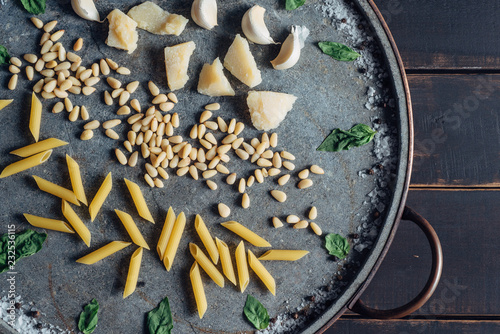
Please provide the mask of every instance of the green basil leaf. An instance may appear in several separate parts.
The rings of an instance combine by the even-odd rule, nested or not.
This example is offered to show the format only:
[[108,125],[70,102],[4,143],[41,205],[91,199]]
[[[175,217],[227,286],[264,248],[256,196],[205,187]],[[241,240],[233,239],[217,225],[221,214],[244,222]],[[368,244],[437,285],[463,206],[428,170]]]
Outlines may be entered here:
[[147,326],[150,334],[171,334],[173,327],[173,321],[169,303],[168,297],[165,297],[160,303],[157,307],[150,311],[147,315]]
[[361,55],[345,45],[339,43],[331,42],[325,41],[327,42],[319,42],[318,45],[323,52],[324,53],[339,61],[352,61],[357,59]]
[[[47,233],[39,233],[30,229],[14,234],[3,234],[0,238],[0,274],[8,270],[13,270],[13,266],[22,258],[30,256],[41,250],[43,243],[47,237]],[[13,261],[16,263],[8,263]]]
[[333,234],[331,233],[325,236],[325,247],[329,252],[330,255],[333,255],[340,259],[344,259],[348,254],[350,250],[350,246],[346,238],[343,237],[338,234]]
[[250,295],[248,295],[244,308],[244,313],[247,319],[253,324],[256,329],[264,329],[268,327],[270,318],[269,317],[267,309],[260,303],[257,299]]
[[286,10],[294,10],[300,7],[305,4],[306,0],[286,0],[285,6]]
[[368,126],[364,124],[357,124],[347,131],[342,130],[338,129],[333,130],[331,134],[327,136],[317,149],[319,151],[324,151],[335,152],[343,150],[348,150],[353,147],[358,147],[364,145],[368,143],[372,140],[376,133],[377,132],[373,130]]
[[46,5],[46,0],[20,0],[25,9],[30,13],[36,15],[45,13]]
[[7,50],[4,46],[0,45],[0,65],[7,64],[11,63],[10,62],[10,58],[11,58]]
[[99,304],[94,298],[91,302],[84,307],[84,311],[81,312],[79,320],[78,325],[79,330],[85,334],[89,334],[93,332],[96,328],[98,320],[97,314],[99,309]]

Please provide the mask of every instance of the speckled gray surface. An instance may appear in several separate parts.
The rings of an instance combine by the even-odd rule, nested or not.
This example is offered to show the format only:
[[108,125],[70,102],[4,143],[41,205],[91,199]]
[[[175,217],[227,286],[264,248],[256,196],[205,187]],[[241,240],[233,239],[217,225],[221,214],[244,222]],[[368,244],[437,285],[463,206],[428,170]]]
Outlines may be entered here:
[[[170,177],[164,189],[151,189],[145,184],[143,162],[134,168],[118,165],[112,150],[122,144],[106,137],[101,129],[97,130],[93,139],[87,142],[78,140],[85,121],[68,122],[66,112],[55,114],[49,113],[56,100],[43,101],[41,139],[53,137],[68,141],[70,145],[56,149],[48,162],[30,171],[0,180],[2,234],[8,223],[14,223],[19,231],[29,227],[22,212],[63,220],[59,200],[38,190],[31,175],[36,175],[69,188],[70,184],[64,156],[69,153],[80,165],[88,199],[92,198],[107,173],[113,172],[113,189],[97,219],[91,224],[86,206],[75,208],[93,234],[90,250],[76,236],[50,231],[42,252],[17,264],[17,292],[27,302],[33,302],[44,315],[42,320],[68,330],[76,330],[76,319],[83,305],[96,297],[101,305],[97,333],[143,333],[145,313],[157,305],[164,296],[169,297],[174,319],[174,333],[219,333],[251,331],[252,327],[241,315],[247,293],[254,295],[267,307],[272,317],[297,307],[313,289],[327,285],[339,270],[339,265],[330,258],[322,246],[324,240],[308,230],[274,229],[269,221],[272,216],[283,218],[290,213],[304,216],[311,205],[317,206],[319,213],[317,220],[323,231],[349,235],[362,223],[358,214],[366,197],[376,184],[376,177],[360,178],[357,173],[379,163],[373,152],[372,144],[346,152],[334,153],[314,151],[333,128],[348,128],[357,123],[370,124],[375,115],[391,126],[400,129],[406,127],[404,104],[398,99],[395,119],[392,110],[372,111],[365,109],[367,87],[374,84],[365,80],[352,63],[337,62],[322,54],[315,44],[323,39],[343,42],[344,37],[315,9],[316,0],[295,12],[286,12],[278,1],[259,1],[267,9],[266,22],[275,40],[283,41],[291,24],[306,25],[311,31],[299,63],[288,71],[274,71],[269,63],[280,47],[251,45],[251,49],[262,72],[263,82],[254,89],[291,93],[298,97],[293,109],[276,131],[279,136],[278,150],[286,149],[296,155],[296,168],[288,185],[279,187],[273,177],[250,188],[251,206],[247,211],[238,206],[242,196],[219,175],[215,179],[220,187],[214,193],[204,183],[188,177]],[[107,25],[84,21],[75,15],[66,1],[50,1],[45,14],[38,16],[44,21],[59,19],[58,29],[67,30],[61,41],[68,50],[79,36],[85,38],[84,49],[78,53],[86,66],[106,56],[133,70],[131,76],[113,75],[126,83],[138,79],[142,84],[133,97],[138,98],[144,108],[152,100],[147,91],[147,80],[155,81],[163,92],[168,92],[163,61],[163,47],[191,40],[197,45],[189,71],[190,78],[185,88],[176,92],[180,101],[173,111],[180,113],[181,125],[175,132],[186,137],[208,102],[221,102],[222,110],[213,113],[228,120],[234,117],[245,123],[244,137],[248,139],[261,134],[251,126],[245,101],[248,88],[226,73],[238,96],[213,99],[196,93],[197,77],[202,64],[223,56],[236,33],[241,33],[240,18],[253,3],[246,1],[224,1],[219,12],[219,26],[209,33],[190,21],[181,37],[159,36],[139,30],[139,46],[132,55],[106,46]],[[201,243],[193,227],[195,214],[202,215],[212,234],[227,242],[232,251],[240,240],[218,224],[227,220],[239,221],[264,237],[277,249],[306,249],[311,253],[298,262],[266,262],[265,265],[276,279],[277,290],[276,298],[270,294],[256,276],[252,275],[248,289],[242,294],[226,280],[226,288],[220,289],[203,273],[209,307],[204,319],[198,319],[187,273],[193,261],[187,247],[189,242]],[[113,210],[120,209],[132,214],[150,246],[154,250],[169,205],[187,215],[187,226],[172,271],[166,272],[154,251],[144,253],[137,291],[123,301],[122,296],[130,256],[136,247],[132,246],[92,266],[75,263],[76,259],[112,240],[130,240]],[[0,169],[17,159],[7,152],[33,142],[28,130],[31,84],[22,73],[15,92],[6,89],[9,76],[5,66],[0,71],[0,98],[14,98],[15,102],[0,112]],[[0,44],[6,46],[12,56],[39,52],[38,41],[42,34],[27,20],[30,16],[13,0],[0,7]],[[103,121],[113,118],[118,107],[105,105],[102,101],[107,84],[101,80],[94,95],[71,98],[74,104],[87,106],[91,118]],[[155,226],[139,217],[123,182],[123,177],[139,183],[156,221]],[[324,176],[313,175],[314,187],[301,191],[296,188],[297,172],[313,163],[322,166],[326,172]],[[348,262],[361,264],[371,257],[349,294],[361,283],[378,255],[365,252],[352,252]],[[231,155],[232,159],[226,166],[240,177],[248,177],[256,167]],[[125,12],[137,2],[101,0],[96,5],[103,17],[114,7]],[[159,1],[163,8],[190,18],[190,1]],[[394,191],[397,205],[405,164],[384,172],[398,174]],[[224,202],[233,208],[231,216],[224,220],[216,214],[217,202]],[[281,204],[270,198],[269,191],[278,187],[287,192],[288,200]],[[395,215],[395,203],[388,209],[389,223],[380,230],[384,236],[377,246],[382,247]],[[355,266],[344,272],[344,280],[354,281],[360,267]],[[404,130],[391,139],[405,142],[407,134]],[[117,128],[123,138],[129,128],[124,123]],[[266,251],[247,244],[257,256]],[[388,84],[387,88],[401,90],[400,83]],[[2,296],[7,286],[5,280],[0,280]],[[404,142],[399,155],[405,160]]]

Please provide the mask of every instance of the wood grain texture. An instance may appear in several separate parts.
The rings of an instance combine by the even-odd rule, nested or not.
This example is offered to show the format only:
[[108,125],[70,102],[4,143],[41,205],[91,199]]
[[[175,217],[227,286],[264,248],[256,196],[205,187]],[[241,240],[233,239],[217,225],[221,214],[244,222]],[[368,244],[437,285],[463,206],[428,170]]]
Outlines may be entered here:
[[500,75],[461,75],[409,75],[409,82],[412,96],[415,133],[415,149],[412,185],[422,187],[487,187],[500,188],[500,114],[498,110],[500,97]]
[[500,40],[500,32],[498,20],[498,14],[500,10],[500,1],[480,0],[475,1],[465,0],[429,0],[425,1],[417,0],[377,0],[376,3],[386,19],[400,51],[406,68],[411,70],[454,69],[465,69],[469,70],[484,69],[500,69],[500,56],[498,52]]

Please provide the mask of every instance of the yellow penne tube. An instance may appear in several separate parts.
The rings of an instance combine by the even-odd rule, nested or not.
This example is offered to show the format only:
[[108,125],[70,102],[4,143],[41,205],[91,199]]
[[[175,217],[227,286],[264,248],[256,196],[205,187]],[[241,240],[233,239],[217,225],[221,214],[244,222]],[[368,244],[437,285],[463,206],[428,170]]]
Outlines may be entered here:
[[91,218],[92,223],[95,219],[105,200],[109,194],[112,189],[112,176],[111,171],[106,177],[93,199],[89,207],[89,211]]
[[224,287],[224,278],[215,266],[210,260],[196,244],[190,242],[189,247],[191,254],[197,262],[215,283],[221,287]]
[[126,179],[124,179],[128,189],[132,197],[134,203],[137,209],[140,216],[145,219],[153,223],[154,224],[155,223],[153,218],[149,210],[145,200],[139,186],[135,183]]
[[186,223],[186,220],[184,212],[181,212],[177,217],[168,242],[167,247],[165,251],[163,261],[164,265],[169,272],[173,264],[177,251]]
[[106,245],[76,260],[76,262],[89,265],[93,264],[127,247],[133,243],[121,241],[112,241]]
[[212,260],[214,264],[217,264],[219,259],[219,255],[217,247],[206,226],[206,225],[200,215],[196,215],[195,222],[195,228],[201,240]]
[[75,194],[70,190],[53,183],[37,176],[33,175],[33,177],[39,188],[41,190],[48,193],[60,198],[75,205],[80,206],[80,204]]
[[165,221],[165,222],[162,229],[159,240],[157,244],[157,252],[161,260],[164,261],[163,260],[167,245],[169,239],[175,222],[175,214],[172,208],[173,207],[169,207]]
[[31,168],[39,165],[43,163],[48,160],[52,153],[52,149],[48,151],[42,152],[37,154],[21,160],[13,163],[5,167],[0,175],[0,178],[4,178],[20,172]]
[[246,258],[245,249],[243,241],[241,241],[237,247],[235,251],[235,256],[237,268],[238,276],[239,283],[241,292],[244,292],[247,287],[249,283],[249,275],[247,262]]
[[76,232],[78,234],[88,247],[90,247],[91,235],[89,230],[67,202],[64,199],[62,202],[62,212],[64,216]]
[[269,250],[258,258],[260,260],[266,260],[289,261],[294,261],[298,260],[303,257],[309,253],[309,251],[303,250]]
[[143,249],[144,248],[140,247],[132,254],[131,258],[127,277],[124,290],[123,297],[124,299],[134,292],[136,288],[138,278],[142,259]]
[[226,243],[217,238],[216,237],[216,242],[218,250],[219,253],[224,275],[235,285],[237,285],[235,274],[233,266],[229,249]]
[[253,245],[259,247],[271,247],[271,244],[263,238],[258,235],[249,229],[245,227],[239,223],[234,221],[229,221],[220,224],[247,241]]
[[1,110],[7,106],[14,101],[12,100],[14,99],[10,99],[6,100],[0,100],[0,110]]
[[69,144],[63,141],[56,138],[50,138],[30,145],[28,145],[20,148],[10,152],[10,154],[16,155],[20,157],[28,157],[38,153],[42,152],[58,147],[63,146]]
[[248,251],[248,264],[261,280],[273,295],[275,295],[276,291],[276,286],[274,278],[271,275],[267,270],[257,258],[249,249]]
[[139,246],[145,248],[149,250],[150,249],[140,231],[130,215],[122,211],[115,209],[115,211],[128,233],[134,243]]
[[66,155],[66,158],[73,191],[78,200],[84,204],[88,205],[87,199],[86,197],[82,180],[79,166],[75,160],[68,155]]
[[76,233],[70,226],[70,225],[63,221],[36,216],[29,214],[24,214],[24,216],[31,225],[36,227],[53,230],[68,233]]
[[198,264],[195,261],[190,270],[190,278],[195,298],[200,319],[202,319],[207,309],[207,302],[202,280]]
[[32,96],[31,111],[30,113],[29,128],[36,142],[38,142],[39,138],[41,121],[42,109],[42,105],[39,99],[37,98],[35,93],[33,91]]

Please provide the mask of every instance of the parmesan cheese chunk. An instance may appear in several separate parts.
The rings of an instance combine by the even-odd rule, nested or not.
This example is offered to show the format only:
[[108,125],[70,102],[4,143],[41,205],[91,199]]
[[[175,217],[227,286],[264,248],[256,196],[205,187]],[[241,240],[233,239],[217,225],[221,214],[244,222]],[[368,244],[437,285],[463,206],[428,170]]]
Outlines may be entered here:
[[127,50],[130,55],[137,47],[138,35],[136,30],[137,24],[136,22],[118,9],[114,9],[107,17],[109,24],[109,30],[108,37],[105,42],[108,45],[120,49]]
[[198,92],[205,95],[212,96],[234,96],[235,92],[232,88],[229,82],[225,76],[223,72],[223,66],[219,59],[220,58],[216,58],[212,64],[204,64],[200,74],[198,85]]
[[127,15],[131,17],[138,25],[139,28],[146,30],[151,33],[161,35],[179,35],[184,31],[185,27],[189,20],[182,15],[172,14],[150,1],[147,1],[130,9]]
[[292,109],[293,105],[297,98],[293,95],[268,91],[249,91],[247,101],[252,122],[256,129],[267,131],[276,128],[284,119],[289,111]]
[[190,58],[192,54],[196,47],[195,43],[192,41],[165,48],[164,50],[165,58],[166,72],[169,89],[173,91],[178,89],[183,88],[189,78],[187,74],[189,63]]
[[228,69],[236,78],[251,88],[254,87],[262,82],[261,73],[256,64],[255,60],[250,51],[248,41],[237,34],[224,59],[224,67]]

